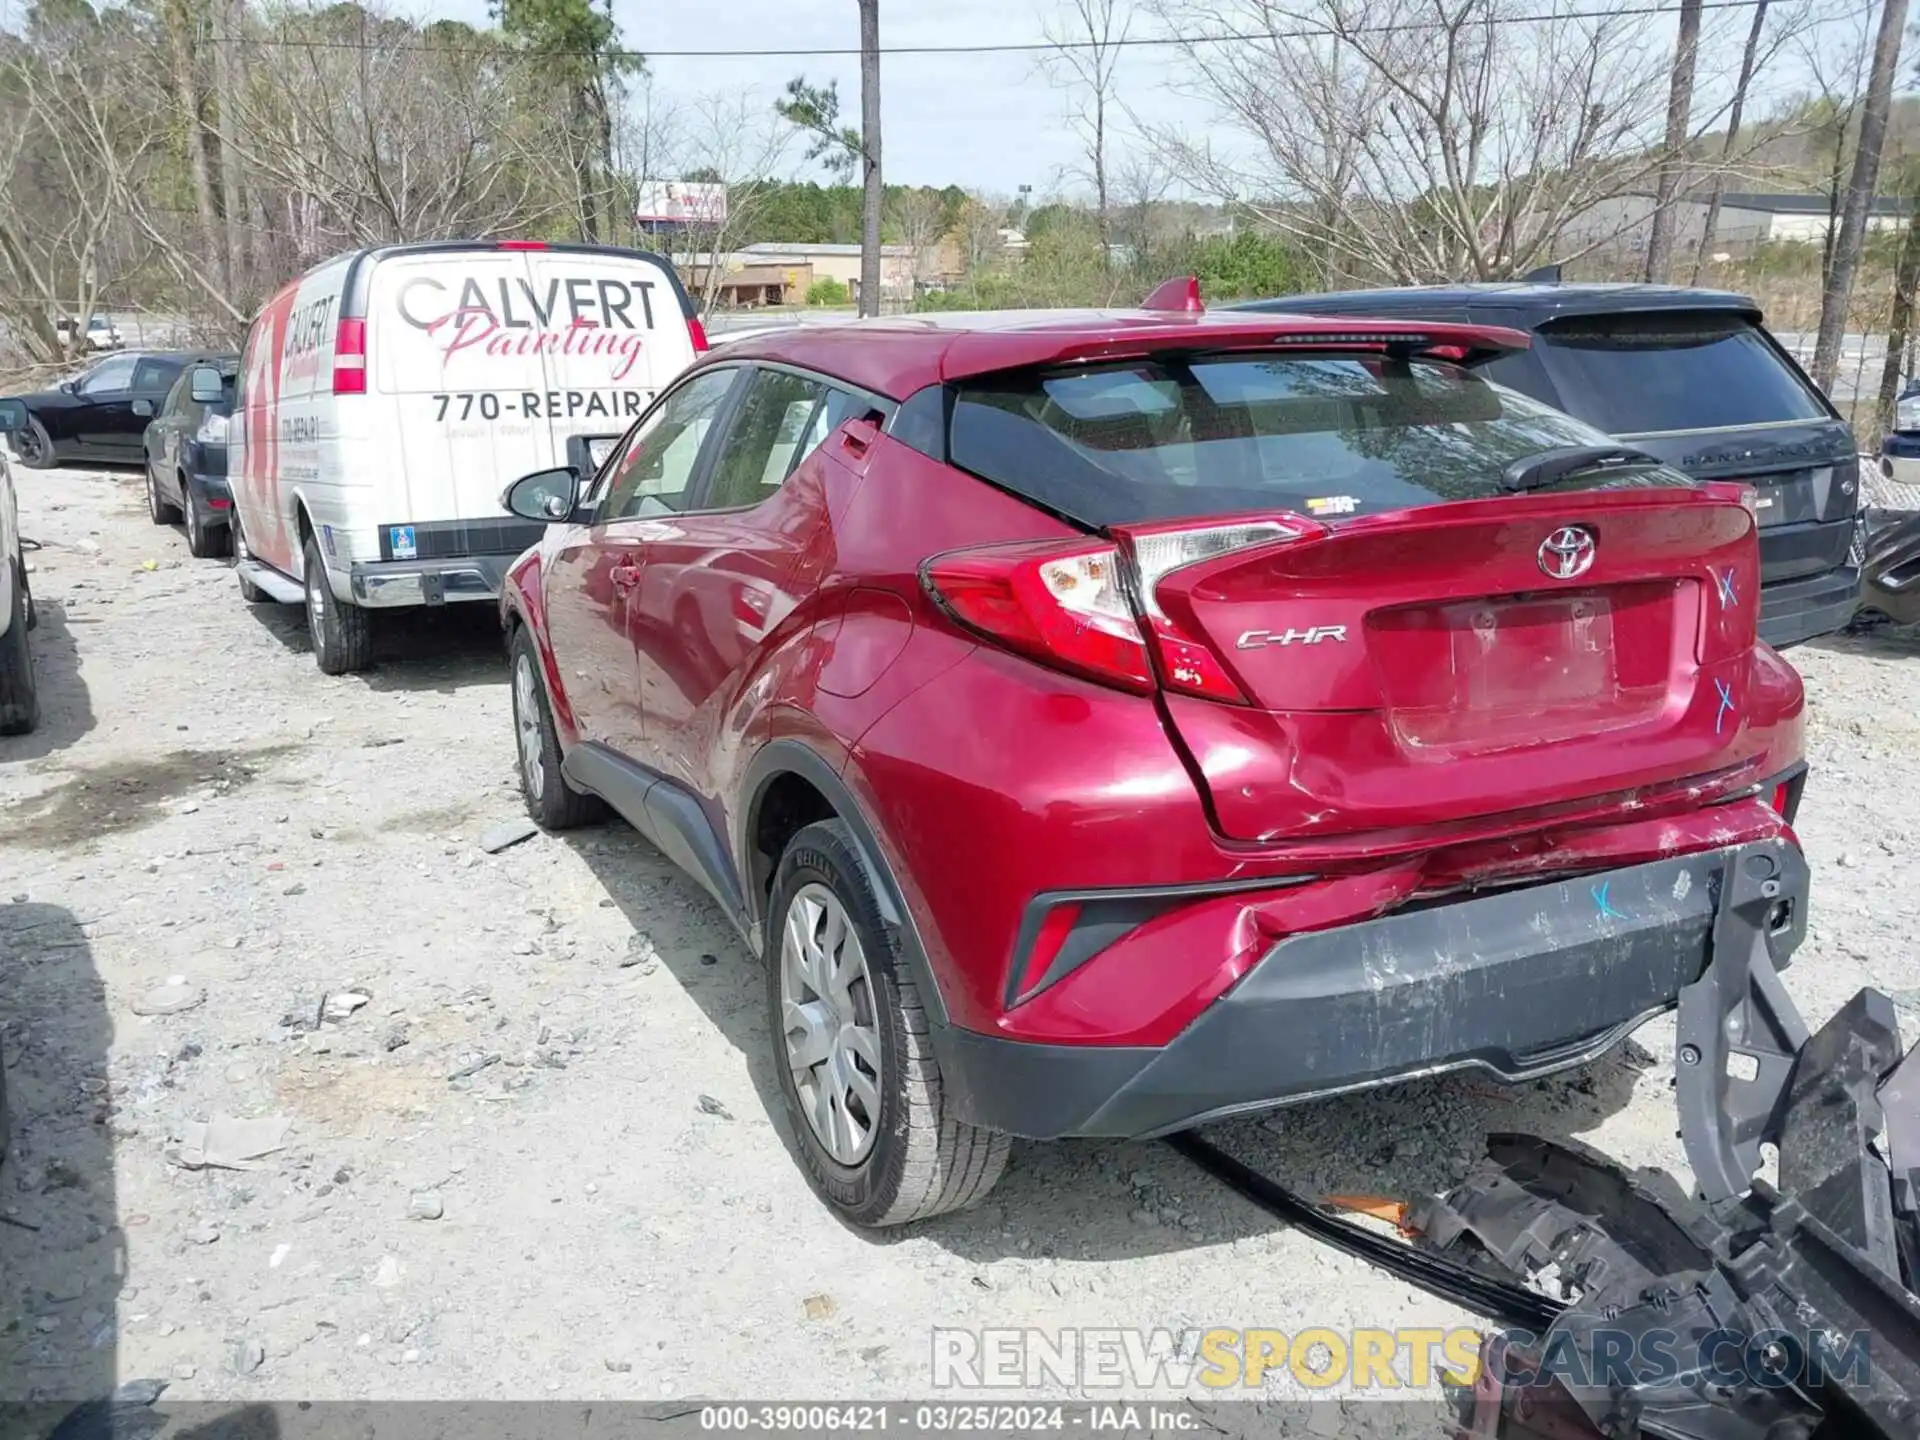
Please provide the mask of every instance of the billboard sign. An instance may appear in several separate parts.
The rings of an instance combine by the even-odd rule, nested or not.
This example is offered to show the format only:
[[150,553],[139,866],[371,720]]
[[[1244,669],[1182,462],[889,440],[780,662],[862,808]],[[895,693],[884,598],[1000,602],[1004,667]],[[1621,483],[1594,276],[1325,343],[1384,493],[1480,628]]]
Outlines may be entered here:
[[662,224],[722,224],[727,219],[727,197],[725,184],[696,182],[644,181],[638,188],[636,222],[643,225]]

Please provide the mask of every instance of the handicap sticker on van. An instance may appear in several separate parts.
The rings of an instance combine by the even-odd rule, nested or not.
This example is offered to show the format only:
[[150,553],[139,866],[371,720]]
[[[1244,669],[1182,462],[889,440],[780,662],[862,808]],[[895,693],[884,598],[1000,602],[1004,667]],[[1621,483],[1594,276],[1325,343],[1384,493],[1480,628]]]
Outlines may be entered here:
[[396,559],[411,559],[417,557],[415,526],[389,526],[389,546],[392,557]]

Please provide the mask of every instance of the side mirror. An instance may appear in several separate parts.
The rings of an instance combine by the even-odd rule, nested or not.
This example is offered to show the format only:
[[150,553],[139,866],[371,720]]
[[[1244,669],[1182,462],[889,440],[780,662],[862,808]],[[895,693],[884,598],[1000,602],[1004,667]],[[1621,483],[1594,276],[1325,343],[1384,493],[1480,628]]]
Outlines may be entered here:
[[60,391],[69,394],[75,394],[79,393],[79,381],[70,379],[60,382],[59,387]]
[[214,366],[194,366],[190,373],[190,399],[196,403],[202,404],[218,402],[223,398],[223,385],[221,375]]
[[0,400],[0,434],[13,433],[27,429],[29,417],[26,405],[21,401],[14,399]]
[[507,488],[502,497],[503,507],[510,513],[525,519],[547,523],[565,522],[574,512],[581,480],[579,471],[570,466],[540,471],[522,477]]
[[153,401],[146,399],[135,399],[132,403],[132,410],[135,415],[142,418],[151,418],[155,412],[155,407]]

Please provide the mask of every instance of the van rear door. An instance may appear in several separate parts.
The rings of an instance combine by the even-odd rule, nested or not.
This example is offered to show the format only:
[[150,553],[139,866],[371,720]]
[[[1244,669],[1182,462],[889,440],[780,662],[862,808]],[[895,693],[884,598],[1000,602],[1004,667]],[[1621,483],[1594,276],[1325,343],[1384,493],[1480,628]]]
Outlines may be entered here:
[[514,553],[529,542],[528,524],[505,516],[498,496],[519,475],[565,463],[568,436],[622,432],[660,386],[693,360],[692,343],[678,288],[664,263],[643,254],[530,246],[406,252],[381,260],[370,287],[367,314],[371,397],[387,400],[393,424],[391,443],[401,459],[392,497],[381,515],[380,556],[397,560],[456,554]]
[[380,259],[370,284],[365,318],[369,359],[368,408],[376,413],[368,432],[385,483],[376,503],[381,559],[401,560],[517,548],[454,522],[505,520],[498,497],[511,480],[552,463],[551,436],[539,405],[528,415],[526,397],[543,397],[548,385],[544,359],[539,351],[525,258],[512,250],[478,249],[405,252]]
[[546,351],[548,387],[539,407],[551,433],[554,464],[565,463],[566,439],[575,434],[621,433],[658,392],[694,361],[694,349],[680,289],[666,263],[652,256],[631,252],[567,249],[525,251],[536,314],[561,340]]

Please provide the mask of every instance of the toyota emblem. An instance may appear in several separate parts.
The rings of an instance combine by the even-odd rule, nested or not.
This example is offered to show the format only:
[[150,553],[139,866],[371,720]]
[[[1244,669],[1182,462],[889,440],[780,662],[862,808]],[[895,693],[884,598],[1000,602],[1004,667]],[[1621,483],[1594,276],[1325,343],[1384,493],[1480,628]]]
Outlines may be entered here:
[[1540,569],[1549,577],[1558,580],[1571,580],[1583,575],[1591,568],[1596,552],[1596,540],[1591,531],[1581,526],[1568,525],[1554,530],[1541,542],[1537,554]]

